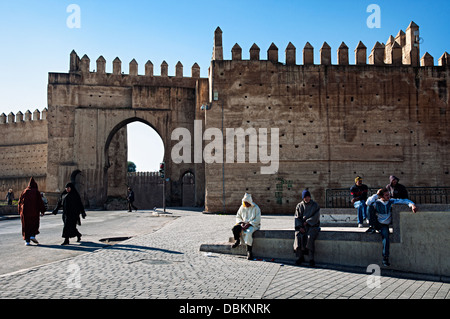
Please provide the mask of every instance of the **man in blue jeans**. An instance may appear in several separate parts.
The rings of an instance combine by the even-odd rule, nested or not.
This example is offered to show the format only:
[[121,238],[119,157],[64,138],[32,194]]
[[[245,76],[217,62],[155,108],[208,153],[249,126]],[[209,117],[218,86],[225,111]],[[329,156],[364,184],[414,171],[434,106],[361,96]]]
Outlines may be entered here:
[[366,204],[369,208],[373,204],[375,214],[371,216],[374,227],[377,231],[379,231],[382,237],[383,251],[382,249],[383,260],[382,262],[384,266],[390,266],[389,259],[389,248],[390,244],[389,235],[389,226],[392,222],[392,205],[397,204],[405,204],[409,206],[415,214],[417,212],[417,208],[414,203],[410,200],[406,199],[398,199],[390,198],[390,192],[385,188],[378,190],[377,194],[373,195],[367,200]]
[[367,185],[363,184],[360,176],[355,177],[355,185],[350,188],[350,192],[353,197],[351,202],[357,210],[357,215],[358,227],[363,227],[363,222],[367,217],[368,219],[366,202],[368,194],[368,189]]

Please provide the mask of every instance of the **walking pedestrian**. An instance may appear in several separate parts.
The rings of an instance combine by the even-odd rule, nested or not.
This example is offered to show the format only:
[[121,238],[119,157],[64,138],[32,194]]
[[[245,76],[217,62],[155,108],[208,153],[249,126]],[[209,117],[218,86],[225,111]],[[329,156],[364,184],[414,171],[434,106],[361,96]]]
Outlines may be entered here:
[[239,209],[236,215],[236,223],[232,230],[235,241],[231,248],[236,248],[241,242],[241,240],[246,244],[247,248],[247,259],[252,261],[253,257],[252,247],[253,243],[253,233],[260,229],[261,217],[261,211],[258,205],[253,202],[251,194],[245,193],[242,200],[242,204]]
[[357,217],[358,227],[363,227],[363,223],[366,218],[367,220],[367,211],[366,202],[368,194],[368,189],[367,185],[363,184],[362,181],[364,180],[358,175],[355,179],[355,184],[350,189],[352,197],[351,201],[354,206],[357,210]]
[[294,251],[298,258],[295,264],[299,265],[304,262],[304,254],[307,253],[309,258],[309,265],[314,268],[315,264],[314,256],[315,250],[315,242],[320,230],[320,208],[318,204],[311,199],[311,194],[307,189],[302,192],[302,201],[297,204],[295,212],[295,228]]
[[25,241],[25,245],[30,246],[30,240],[37,244],[39,244],[35,236],[39,234],[40,219],[40,215],[43,216],[45,212],[45,207],[38,189],[38,186],[33,177],[31,177],[29,183],[28,187],[22,192],[19,198],[18,206],[18,210],[22,226],[22,236]]
[[44,203],[45,209],[47,212],[48,208],[48,200],[45,195],[45,193],[41,192],[41,197]]
[[9,190],[6,195],[7,204],[10,205],[12,205],[12,203],[14,199],[14,194],[12,189],[9,189]]
[[77,230],[77,224],[81,226],[80,214],[83,219],[87,216],[86,215],[80,196],[75,187],[73,183],[69,183],[65,186],[65,190],[61,195],[58,201],[57,205],[53,211],[53,214],[57,215],[59,208],[62,207],[63,211],[62,219],[64,224],[62,235],[64,242],[60,245],[69,245],[69,238],[77,237],[77,242],[80,242],[82,234]]
[[130,188],[132,187],[128,187],[127,197],[128,205],[128,212],[131,212],[133,208],[136,212],[138,209],[133,203],[135,199],[134,195],[134,191]]
[[366,202],[367,206],[373,205],[376,216],[374,219],[374,228],[379,231],[382,237],[382,242],[383,246],[382,253],[383,258],[382,262],[384,266],[390,266],[389,259],[390,249],[389,226],[392,222],[392,214],[391,210],[393,204],[406,204],[411,208],[413,213],[417,213],[417,208],[412,200],[406,199],[396,199],[390,198],[390,192],[385,188],[378,190],[377,194],[372,195]]

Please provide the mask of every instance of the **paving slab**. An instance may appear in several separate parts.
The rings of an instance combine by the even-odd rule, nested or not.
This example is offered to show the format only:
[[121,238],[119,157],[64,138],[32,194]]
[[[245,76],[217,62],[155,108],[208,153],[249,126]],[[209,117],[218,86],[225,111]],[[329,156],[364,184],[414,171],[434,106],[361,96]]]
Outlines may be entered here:
[[[228,300],[253,299],[257,300],[300,299],[449,299],[450,284],[441,282],[390,277],[373,278],[373,275],[335,269],[302,267],[286,263],[280,260],[268,261],[250,261],[241,256],[201,252],[199,248],[204,242],[220,242],[229,239],[235,216],[206,214],[200,212],[173,209],[169,212],[175,217],[155,231],[135,237],[95,251],[0,276],[0,298],[27,299],[133,299],[211,300],[218,299]],[[293,225],[291,216],[271,217],[262,217],[262,229],[288,229]]]

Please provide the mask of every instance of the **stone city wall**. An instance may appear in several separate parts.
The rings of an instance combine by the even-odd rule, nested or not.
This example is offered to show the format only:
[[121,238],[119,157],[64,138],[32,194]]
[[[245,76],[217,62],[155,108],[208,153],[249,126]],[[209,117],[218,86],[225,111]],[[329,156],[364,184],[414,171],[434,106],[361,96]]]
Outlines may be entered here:
[[[355,176],[360,175],[369,187],[382,187],[388,184],[390,175],[396,175],[405,186],[444,186],[450,184],[449,143],[450,138],[448,100],[450,70],[447,52],[439,60],[439,66],[434,66],[429,54],[424,55],[419,66],[419,48],[414,36],[419,27],[412,22],[405,33],[401,31],[387,51],[386,46],[377,42],[370,54],[368,65],[364,45],[360,42],[355,51],[355,65],[349,65],[348,49],[344,43],[337,51],[339,64],[331,65],[331,49],[325,42],[320,51],[321,60],[314,65],[312,47],[308,42],[303,51],[303,65],[296,64],[295,46],[290,43],[285,52],[285,64],[278,61],[278,49],[273,43],[267,51],[267,59],[260,61],[260,50],[255,43],[250,49],[250,59],[244,59],[238,43],[232,49],[232,60],[223,60],[222,31],[217,28],[210,78],[212,85],[210,109],[206,111],[206,128],[223,128],[223,163],[206,163],[206,210],[210,212],[236,212],[245,192],[251,193],[264,214],[293,213],[303,189],[309,188],[314,199],[325,207],[325,189],[352,187]],[[260,156],[263,145],[248,138],[245,143],[235,142],[234,160],[227,161],[226,128],[261,129],[279,128],[278,151],[270,147],[270,134],[268,134],[268,153],[279,151],[279,166],[275,174],[261,174],[261,168],[270,165],[258,160],[251,163],[250,157],[256,153]],[[239,164],[236,154],[240,150],[246,153],[245,162]]]
[[47,141],[47,108],[42,111],[36,110],[32,113],[28,111],[24,114],[20,111],[16,114],[10,113],[6,116],[4,113],[0,115],[0,193],[3,199],[9,189],[13,189],[16,199],[20,194],[28,185],[31,176],[33,176],[38,184],[40,190],[46,191],[47,155],[48,148]]

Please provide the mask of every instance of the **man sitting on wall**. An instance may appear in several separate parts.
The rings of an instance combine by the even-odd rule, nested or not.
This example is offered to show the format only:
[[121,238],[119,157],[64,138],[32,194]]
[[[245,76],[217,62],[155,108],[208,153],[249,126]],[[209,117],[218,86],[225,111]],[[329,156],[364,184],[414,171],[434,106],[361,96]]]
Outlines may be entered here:
[[261,215],[261,211],[259,207],[252,200],[251,194],[245,193],[245,194],[242,200],[242,204],[239,209],[236,216],[236,225],[232,229],[234,237],[235,241],[231,248],[235,248],[240,244],[241,238],[247,246],[247,259],[252,261],[253,257],[252,249],[253,241],[253,233],[260,229]]
[[386,188],[389,192],[392,198],[409,199],[407,190],[405,186],[401,184],[399,184],[399,178],[391,174],[390,178],[390,182],[386,187]]
[[389,226],[392,222],[392,214],[391,210],[393,204],[405,204],[409,206],[415,214],[417,210],[415,203],[407,199],[396,199],[390,198],[390,192],[385,188],[378,190],[377,194],[372,195],[367,201],[365,205],[369,206],[373,205],[375,211],[376,219],[374,215],[374,228],[379,231],[382,237],[383,251],[382,249],[383,260],[382,262],[384,266],[390,266],[389,259],[389,248],[390,244],[389,233]]
[[298,258],[295,264],[300,265],[304,260],[304,253],[308,252],[309,258],[309,265],[314,268],[315,264],[314,258],[315,246],[315,241],[320,230],[320,208],[318,204],[312,200],[310,192],[307,189],[302,192],[302,201],[297,206],[295,212],[295,230],[294,251]]
[[353,198],[351,201],[354,206],[357,210],[357,215],[358,227],[363,227],[363,223],[367,217],[367,211],[366,202],[368,194],[368,189],[367,185],[363,184],[360,176],[355,177],[355,184],[350,189],[351,194]]

